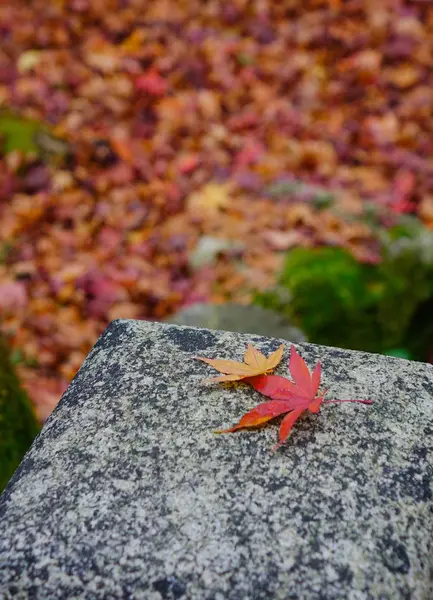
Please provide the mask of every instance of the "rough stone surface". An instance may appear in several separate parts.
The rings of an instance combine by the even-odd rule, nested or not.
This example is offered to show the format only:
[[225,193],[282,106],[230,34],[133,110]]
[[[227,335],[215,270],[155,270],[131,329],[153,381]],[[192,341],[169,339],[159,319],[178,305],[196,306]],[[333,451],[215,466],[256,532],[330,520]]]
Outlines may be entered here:
[[271,337],[277,336],[295,342],[307,341],[304,335],[298,328],[293,326],[283,317],[274,311],[253,305],[244,306],[239,304],[231,303],[216,305],[208,303],[197,303],[181,310],[166,321],[173,324],[244,333],[248,333]]
[[[224,436],[213,435],[213,429],[234,423],[246,409],[260,401],[260,395],[246,386],[201,385],[201,380],[212,372],[209,366],[191,359],[194,354],[240,358],[248,340],[270,353],[282,340],[133,321],[114,321],[97,343],[0,498],[0,598],[105,599],[129,598],[154,600],[183,598],[192,600],[295,599],[318,600],[429,600],[433,597],[432,510],[431,468],[433,367],[394,358],[303,344],[298,347],[310,366],[319,358],[323,367],[323,385],[329,388],[329,398],[373,398],[374,406],[350,404],[324,406],[319,414],[301,419],[288,443],[274,455],[269,451],[277,436],[276,425]],[[288,348],[278,373],[287,374]]]

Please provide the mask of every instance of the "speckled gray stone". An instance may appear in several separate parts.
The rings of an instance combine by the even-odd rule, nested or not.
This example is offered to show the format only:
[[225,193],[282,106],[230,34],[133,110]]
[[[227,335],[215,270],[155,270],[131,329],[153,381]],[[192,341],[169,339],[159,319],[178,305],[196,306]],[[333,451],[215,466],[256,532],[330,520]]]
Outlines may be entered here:
[[242,305],[234,303],[228,303],[217,305],[206,303],[196,303],[182,309],[177,313],[167,318],[166,322],[174,324],[242,333],[255,334],[270,337],[277,335],[293,342],[307,342],[305,335],[297,328],[292,325],[281,315],[274,311],[255,305]]
[[[135,321],[116,321],[107,329],[90,354],[0,498],[0,598],[5,599],[137,599],[240,600],[277,599],[334,600],[429,600],[433,599],[432,512],[432,447],[433,367],[390,357],[303,344],[297,347],[310,366],[320,358],[323,368],[323,385],[329,388],[329,398],[373,398],[375,405],[346,404],[322,406],[321,414],[305,416],[297,425],[288,443],[274,455],[269,450],[278,437],[276,425],[224,436],[213,435],[213,429],[231,424],[263,397],[247,386],[201,385],[201,380],[213,372],[209,366],[191,359],[194,354],[240,358],[248,340],[269,353],[281,340]],[[287,375],[288,348],[277,373]]]

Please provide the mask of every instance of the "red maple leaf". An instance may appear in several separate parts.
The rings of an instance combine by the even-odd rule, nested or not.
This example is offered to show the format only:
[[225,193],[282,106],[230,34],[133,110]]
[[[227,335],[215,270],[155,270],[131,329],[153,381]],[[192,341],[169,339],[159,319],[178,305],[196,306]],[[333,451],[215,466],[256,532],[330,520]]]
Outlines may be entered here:
[[280,426],[279,441],[272,449],[273,451],[286,441],[295,423],[304,412],[319,413],[321,404],[343,402],[357,402],[367,404],[372,404],[372,400],[324,400],[327,390],[317,395],[320,384],[321,372],[321,365],[319,361],[311,374],[305,362],[292,344],[289,367],[294,382],[283,377],[274,375],[261,375],[248,378],[244,380],[265,396],[273,399],[261,404],[244,415],[239,422],[229,429],[216,431],[219,433],[230,433],[239,429],[261,425],[274,418],[287,413]]

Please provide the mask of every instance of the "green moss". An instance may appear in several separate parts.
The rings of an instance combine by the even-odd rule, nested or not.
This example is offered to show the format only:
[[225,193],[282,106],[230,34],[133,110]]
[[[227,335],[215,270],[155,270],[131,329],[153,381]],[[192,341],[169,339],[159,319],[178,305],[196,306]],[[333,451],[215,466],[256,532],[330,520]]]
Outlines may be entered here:
[[6,153],[16,150],[37,154],[39,154],[38,148],[35,142],[35,134],[41,129],[41,125],[36,121],[23,118],[8,111],[2,111],[0,114],[0,135],[4,140],[3,150]]
[[361,265],[345,250],[337,248],[295,249],[288,253],[277,287],[256,297],[256,302],[265,307],[279,311],[305,333],[311,342],[354,349],[410,356],[425,361],[433,346],[433,234],[418,224],[407,221],[388,232],[381,231],[382,261],[377,265]]
[[0,491],[4,488],[27,450],[31,444],[39,429],[38,425],[27,396],[21,387],[12,365],[9,354],[3,341],[0,338]]
[[[309,249],[297,248],[288,254],[279,283],[279,288],[258,297],[257,301],[282,312],[305,332],[309,339],[317,343],[375,351],[377,347],[377,324],[373,308],[379,289],[371,268],[360,264],[348,253],[338,248],[325,248]],[[282,299],[281,288],[290,291],[287,299]]]
[[39,121],[29,119],[5,109],[0,111],[0,150],[7,154],[8,153],[17,150],[35,155],[38,158],[55,165],[62,165],[70,155],[71,150],[67,142],[53,135],[50,128],[46,124]]

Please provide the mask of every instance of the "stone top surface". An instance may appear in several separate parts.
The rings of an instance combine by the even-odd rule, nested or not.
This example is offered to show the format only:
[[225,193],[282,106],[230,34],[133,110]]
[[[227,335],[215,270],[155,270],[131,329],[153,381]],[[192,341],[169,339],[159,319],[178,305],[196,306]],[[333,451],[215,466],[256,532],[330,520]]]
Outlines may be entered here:
[[[329,398],[372,398],[375,405],[348,404],[323,406],[319,415],[309,415],[298,422],[288,443],[274,454],[269,451],[277,439],[277,425],[216,437],[214,429],[234,424],[244,412],[264,399],[249,386],[202,385],[202,379],[216,373],[193,355],[241,359],[248,341],[268,354],[283,340],[136,321],[115,321],[102,335],[0,498],[0,598],[172,599],[239,600],[247,599],[366,600],[429,600],[433,597],[432,500],[433,366],[389,357],[304,344],[296,346],[311,368],[320,359]],[[287,376],[288,347],[276,373]]]

